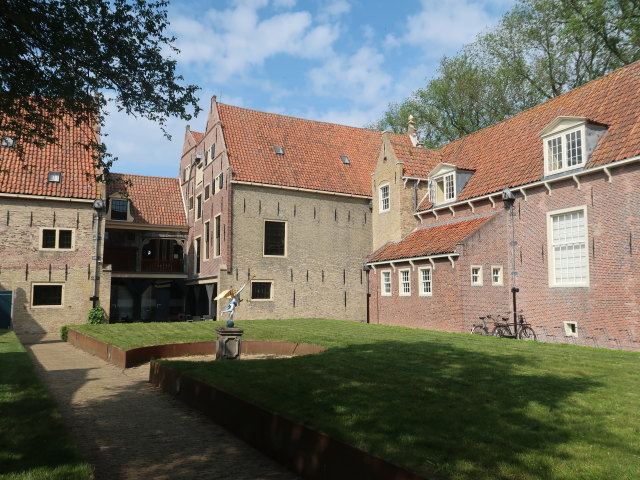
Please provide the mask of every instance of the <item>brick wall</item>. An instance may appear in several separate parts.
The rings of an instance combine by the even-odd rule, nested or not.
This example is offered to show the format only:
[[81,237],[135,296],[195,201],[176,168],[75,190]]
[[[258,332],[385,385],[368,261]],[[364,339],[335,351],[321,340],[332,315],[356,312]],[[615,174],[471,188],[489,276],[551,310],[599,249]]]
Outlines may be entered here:
[[[94,263],[91,258],[95,255],[94,229],[92,204],[66,201],[19,199],[0,197],[0,289],[14,291],[13,326],[18,333],[56,332],[61,325],[86,322],[87,314],[93,304],[89,299],[93,294]],[[41,228],[61,228],[73,230],[75,248],[71,250],[48,251],[39,249]],[[41,307],[31,306],[32,286],[39,283],[63,284],[63,306]],[[101,272],[100,300],[108,311],[109,305],[110,272]]]

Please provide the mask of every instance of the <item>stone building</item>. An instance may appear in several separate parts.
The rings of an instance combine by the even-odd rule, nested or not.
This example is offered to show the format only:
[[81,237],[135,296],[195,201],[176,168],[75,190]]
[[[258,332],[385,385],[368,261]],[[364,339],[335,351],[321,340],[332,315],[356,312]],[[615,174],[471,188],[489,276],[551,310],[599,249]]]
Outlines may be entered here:
[[89,311],[95,303],[109,304],[110,271],[102,271],[100,260],[104,225],[93,204],[101,195],[100,186],[95,180],[95,162],[92,151],[80,145],[94,139],[94,131],[91,125],[76,123],[67,118],[57,121],[58,143],[40,148],[30,145],[22,145],[24,152],[22,158],[18,152],[18,143],[10,132],[1,133],[0,161],[0,289],[4,294],[0,300],[3,304],[0,328],[10,327],[21,333],[39,333],[57,331],[63,324],[85,322]]
[[[361,321],[366,318],[367,300],[367,281],[361,264],[371,249],[371,192],[370,179],[382,138],[380,132],[255,111],[218,103],[213,97],[204,133],[194,132],[187,127],[180,167],[180,180],[189,228],[188,250],[189,266],[187,305],[195,305],[194,315],[216,316],[217,307],[213,301],[218,291],[239,287],[248,281],[244,305],[238,311],[238,319],[253,318],[327,317]],[[410,145],[409,136],[391,135],[395,142]]]
[[637,349],[640,336],[640,251],[637,240],[640,235],[640,199],[637,186],[640,181],[640,63],[635,63],[490,127],[433,150],[397,144],[385,137],[372,180],[373,204],[373,252],[368,258],[372,295],[370,299],[372,322],[467,333],[480,316],[522,312],[543,341],[567,341],[590,346]]

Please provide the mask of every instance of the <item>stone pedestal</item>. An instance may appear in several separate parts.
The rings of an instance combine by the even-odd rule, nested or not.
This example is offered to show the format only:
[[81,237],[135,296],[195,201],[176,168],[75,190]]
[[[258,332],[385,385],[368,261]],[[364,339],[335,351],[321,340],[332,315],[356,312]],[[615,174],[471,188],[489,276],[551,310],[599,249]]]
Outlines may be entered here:
[[216,328],[217,338],[217,343],[216,360],[231,360],[239,358],[241,350],[241,337],[244,329],[235,327],[221,327]]

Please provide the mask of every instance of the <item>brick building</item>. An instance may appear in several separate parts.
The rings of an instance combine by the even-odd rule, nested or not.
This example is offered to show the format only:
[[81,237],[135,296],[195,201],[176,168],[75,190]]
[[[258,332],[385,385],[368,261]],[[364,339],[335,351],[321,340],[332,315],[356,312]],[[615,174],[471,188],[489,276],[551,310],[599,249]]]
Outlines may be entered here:
[[96,296],[108,306],[110,271],[103,271],[99,260],[102,247],[100,239],[104,230],[104,224],[94,208],[94,201],[101,196],[100,185],[95,182],[95,162],[92,151],[81,146],[96,138],[92,125],[84,124],[77,125],[72,119],[62,118],[57,123],[58,143],[40,148],[26,144],[22,158],[18,152],[18,144],[10,132],[1,133],[0,161],[0,289],[3,293],[1,300],[0,328],[13,327],[17,332],[38,333],[58,330],[61,325],[85,321]]
[[490,127],[433,150],[395,144],[391,138],[385,138],[372,179],[374,252],[368,257],[371,285],[371,322],[404,325],[455,332],[467,332],[480,315],[512,312],[515,292],[517,311],[522,311],[543,341],[569,341],[588,346],[637,349],[640,336],[639,217],[640,199],[637,186],[640,180],[640,63],[635,63]]

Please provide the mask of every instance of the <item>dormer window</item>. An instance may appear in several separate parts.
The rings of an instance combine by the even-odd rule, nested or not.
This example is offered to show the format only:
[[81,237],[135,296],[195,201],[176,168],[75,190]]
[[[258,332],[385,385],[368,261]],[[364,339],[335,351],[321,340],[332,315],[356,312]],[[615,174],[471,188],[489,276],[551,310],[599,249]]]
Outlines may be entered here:
[[[457,194],[457,170],[455,165],[441,163],[433,170],[429,176],[430,186],[430,197],[432,204],[437,205],[455,201]],[[466,183],[467,177],[464,178],[462,184]],[[471,172],[466,172],[469,177]]]
[[544,146],[544,169],[545,175],[551,175],[582,167],[586,164],[589,155],[595,148],[599,139],[603,136],[606,130],[603,126],[588,123],[588,119],[584,117],[558,117],[538,135],[543,138]]
[[1,140],[1,146],[4,147],[11,148],[15,146],[15,141],[13,137],[7,136],[3,136]]
[[60,183],[61,181],[61,172],[60,172],[50,171],[52,172],[48,172],[48,181],[51,183]]
[[279,145],[276,145],[273,147],[276,154],[279,155],[284,155],[284,151],[283,147]]
[[128,220],[128,204],[129,204],[128,200],[118,199],[111,199],[111,203],[110,210],[112,220]]

